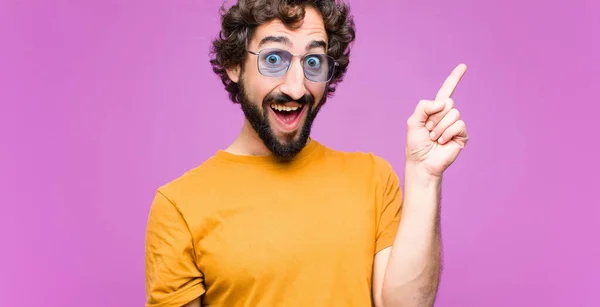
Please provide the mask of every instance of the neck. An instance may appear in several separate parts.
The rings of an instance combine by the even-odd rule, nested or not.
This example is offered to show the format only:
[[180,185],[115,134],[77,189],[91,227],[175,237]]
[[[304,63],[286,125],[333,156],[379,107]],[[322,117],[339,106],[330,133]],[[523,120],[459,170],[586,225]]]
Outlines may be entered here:
[[250,156],[267,156],[271,155],[270,150],[265,146],[263,142],[247,120],[244,118],[244,123],[242,129],[236,138],[225,151],[233,154],[239,155]]

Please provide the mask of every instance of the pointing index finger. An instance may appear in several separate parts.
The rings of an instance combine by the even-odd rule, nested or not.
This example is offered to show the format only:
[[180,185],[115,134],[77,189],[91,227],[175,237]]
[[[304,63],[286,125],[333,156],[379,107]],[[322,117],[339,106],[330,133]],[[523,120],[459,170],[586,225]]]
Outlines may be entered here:
[[459,64],[452,72],[447,78],[438,92],[435,100],[441,100],[447,98],[451,98],[452,94],[466,71],[466,64]]

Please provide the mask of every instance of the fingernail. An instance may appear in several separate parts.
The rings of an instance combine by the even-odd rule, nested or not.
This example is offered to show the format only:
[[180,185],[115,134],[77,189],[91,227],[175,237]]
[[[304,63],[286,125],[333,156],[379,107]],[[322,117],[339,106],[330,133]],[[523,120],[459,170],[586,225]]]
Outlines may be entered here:
[[433,123],[434,122],[430,121],[426,123],[426,128],[429,130],[433,129]]
[[443,137],[441,137],[438,139],[438,143],[443,143]]
[[431,139],[434,139],[435,135],[436,135],[434,131],[431,131],[430,136]]

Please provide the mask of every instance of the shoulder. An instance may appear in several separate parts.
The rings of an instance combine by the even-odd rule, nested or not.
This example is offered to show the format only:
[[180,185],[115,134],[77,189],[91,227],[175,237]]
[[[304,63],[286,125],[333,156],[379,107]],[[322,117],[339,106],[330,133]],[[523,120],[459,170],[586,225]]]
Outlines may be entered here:
[[323,163],[319,164],[324,168],[335,172],[344,177],[354,178],[351,180],[359,185],[363,185],[384,193],[389,190],[395,190],[399,189],[400,181],[398,174],[395,169],[392,162],[386,159],[382,156],[371,151],[344,151],[324,146]]
[[327,160],[327,164],[344,163],[337,168],[341,173],[343,177],[351,178],[352,184],[355,188],[363,188],[377,195],[376,197],[382,201],[377,203],[384,207],[384,203],[390,203],[394,200],[400,200],[402,195],[400,178],[394,167],[392,162],[373,152],[345,151],[331,149],[327,149],[327,155],[331,158]]
[[156,192],[157,198],[159,198],[169,202],[180,211],[185,209],[181,207],[189,203],[191,199],[196,198],[203,193],[208,193],[210,190],[211,182],[214,182],[219,172],[218,164],[212,156],[201,164],[186,171],[175,178],[171,179],[157,188]]
[[339,161],[352,170],[358,172],[368,172],[378,174],[383,176],[394,175],[395,171],[391,162],[379,155],[370,151],[343,151],[324,146],[325,148],[325,157],[331,160]]

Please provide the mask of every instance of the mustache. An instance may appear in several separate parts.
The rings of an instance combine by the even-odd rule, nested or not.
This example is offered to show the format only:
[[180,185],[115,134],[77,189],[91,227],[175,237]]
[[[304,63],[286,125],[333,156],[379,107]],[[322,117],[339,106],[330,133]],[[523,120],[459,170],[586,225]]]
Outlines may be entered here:
[[300,99],[296,100],[292,99],[290,96],[283,93],[271,93],[263,99],[263,106],[267,106],[272,103],[283,104],[289,102],[295,102],[301,105],[307,105],[312,106],[314,102],[314,98],[312,95],[308,94],[303,95]]

